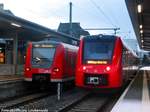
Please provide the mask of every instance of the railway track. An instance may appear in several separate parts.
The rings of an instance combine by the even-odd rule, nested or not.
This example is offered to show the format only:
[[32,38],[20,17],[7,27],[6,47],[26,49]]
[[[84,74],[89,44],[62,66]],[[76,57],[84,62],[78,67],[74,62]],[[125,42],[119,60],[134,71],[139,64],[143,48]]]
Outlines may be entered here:
[[104,95],[94,94],[95,95],[91,94],[87,96],[83,98],[83,99],[79,101],[74,103],[74,104],[68,106],[58,111],[59,112],[98,112],[102,110],[103,110],[103,109],[107,104],[110,100],[111,99],[112,101],[112,97],[110,95],[109,97],[105,95],[104,97]]
[[5,102],[5,101],[1,103],[0,104],[0,109],[9,109],[14,108],[21,105],[31,102],[32,102],[39,99],[46,97],[52,94],[53,93],[47,92],[44,92],[40,93],[36,93],[24,96],[16,98],[17,99],[12,98],[14,99]]
[[[127,86],[129,85],[130,81],[128,81],[118,93],[109,94],[107,93],[108,94],[101,93],[103,94],[99,93],[91,93],[86,96],[85,96],[81,99],[80,100],[73,103],[57,111],[58,112],[110,112],[113,106],[117,101]],[[136,76],[132,77],[132,80],[134,77]]]
[[35,109],[40,109],[38,110],[45,109],[46,109],[51,112],[56,112],[67,106],[73,104],[71,103],[77,102],[89,93],[86,91],[81,91],[83,90],[79,91],[79,90],[75,88],[75,89],[70,90],[65,92],[64,93],[61,98],[61,100],[57,100],[57,95],[55,94],[47,96],[49,97],[44,97],[38,100],[36,100],[32,102],[27,102],[23,104],[15,106],[16,109],[24,110],[28,110],[29,111]]
[[[50,95],[49,93],[39,93],[22,97],[12,101],[12,100],[8,102],[0,103],[0,109],[8,109],[17,108],[22,110],[41,109],[46,109],[51,112],[82,112],[109,112],[119,97],[123,91],[124,89],[116,95],[117,94],[107,94],[101,93],[103,94],[97,93],[91,93],[88,91],[84,91],[76,89],[72,89],[74,90],[71,90],[64,92],[60,101],[57,100],[57,95],[53,94]],[[128,85],[127,83],[126,87]]]

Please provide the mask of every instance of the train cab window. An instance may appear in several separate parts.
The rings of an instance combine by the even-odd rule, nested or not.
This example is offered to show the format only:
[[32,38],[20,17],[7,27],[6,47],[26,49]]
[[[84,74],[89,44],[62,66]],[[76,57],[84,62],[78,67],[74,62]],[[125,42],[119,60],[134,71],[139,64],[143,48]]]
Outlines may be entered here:
[[107,41],[108,40],[104,41],[99,41],[97,40],[93,41],[94,40],[85,42],[84,43],[83,59],[85,64],[87,60],[105,60],[110,61],[112,58],[113,51],[114,45],[114,41],[109,41],[111,40]]
[[52,64],[55,52],[55,47],[44,47],[41,46],[37,47],[33,47],[32,52],[32,66],[35,67],[41,67],[46,68],[51,66]]
[[74,68],[75,68],[75,57],[73,53],[71,56],[71,67]]

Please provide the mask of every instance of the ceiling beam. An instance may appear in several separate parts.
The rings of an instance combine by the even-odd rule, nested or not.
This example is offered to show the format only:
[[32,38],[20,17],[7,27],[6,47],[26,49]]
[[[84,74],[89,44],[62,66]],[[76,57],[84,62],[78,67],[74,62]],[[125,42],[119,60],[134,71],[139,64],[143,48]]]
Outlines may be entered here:
[[143,42],[150,45],[150,42],[146,41]]
[[150,29],[143,29],[143,32],[146,33],[150,33]]
[[146,24],[144,24],[143,28],[146,29],[150,29],[150,25]]
[[143,17],[144,16],[150,17],[150,12],[146,11],[144,11],[143,13]]
[[150,50],[150,46],[143,46],[144,49],[149,50]]
[[146,32],[142,35],[145,37],[150,37],[150,33],[147,32],[146,34]]
[[142,45],[146,46],[150,46],[150,42],[143,41]]
[[145,41],[143,42],[150,42],[150,39],[145,39],[146,38],[142,39]]
[[145,37],[144,35],[143,39],[146,40],[150,40],[150,37]]
[[146,35],[144,35],[143,38],[146,39],[150,39],[150,36]]

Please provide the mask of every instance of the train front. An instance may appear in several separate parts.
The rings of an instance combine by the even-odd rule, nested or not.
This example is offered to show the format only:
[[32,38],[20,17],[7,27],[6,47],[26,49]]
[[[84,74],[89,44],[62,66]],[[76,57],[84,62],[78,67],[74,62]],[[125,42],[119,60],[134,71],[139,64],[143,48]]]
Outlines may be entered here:
[[80,87],[89,88],[119,88],[122,84],[122,75],[121,77],[122,71],[122,45],[120,39],[114,36],[100,35],[96,35],[98,36],[90,36],[83,38],[80,42],[80,47],[78,53],[77,63],[76,76],[76,86]]
[[24,72],[24,76],[26,81],[33,81],[48,82],[50,81],[50,77],[51,69],[50,69],[52,65],[54,57],[56,46],[52,44],[39,42],[35,42],[37,43],[30,43],[28,46],[26,56],[26,60]]

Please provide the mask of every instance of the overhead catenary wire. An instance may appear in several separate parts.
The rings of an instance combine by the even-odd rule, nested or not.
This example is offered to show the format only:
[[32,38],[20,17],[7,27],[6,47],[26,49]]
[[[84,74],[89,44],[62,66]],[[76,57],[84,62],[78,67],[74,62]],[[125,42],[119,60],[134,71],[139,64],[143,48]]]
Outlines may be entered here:
[[[119,21],[116,16],[116,14],[112,13],[112,10],[114,9],[110,8],[112,9],[108,8],[107,7],[108,13],[107,14],[111,16],[112,19],[110,20],[114,20],[113,21],[118,28],[120,26]],[[104,1],[103,3],[104,0],[100,0],[103,2],[99,3],[103,5]],[[115,8],[117,7],[112,7]],[[111,13],[110,11],[111,9]]]
[[[88,13],[89,16],[91,18],[91,17],[94,17],[97,18],[101,20],[101,17],[94,12],[90,10],[86,10],[86,9],[84,9],[85,7],[81,6],[80,4],[75,4],[74,7],[81,10],[80,13],[82,13],[83,14],[82,16],[83,17],[84,14]],[[107,24],[107,22],[106,21],[104,21]],[[81,15],[78,15],[78,17]],[[76,9],[74,9],[75,11]],[[86,6],[87,7],[87,6]]]
[[98,10],[102,15],[103,13],[103,15],[110,23],[113,27],[116,27],[116,25],[114,25],[112,21],[105,13],[99,5],[98,6],[94,0],[90,0],[90,1]]

